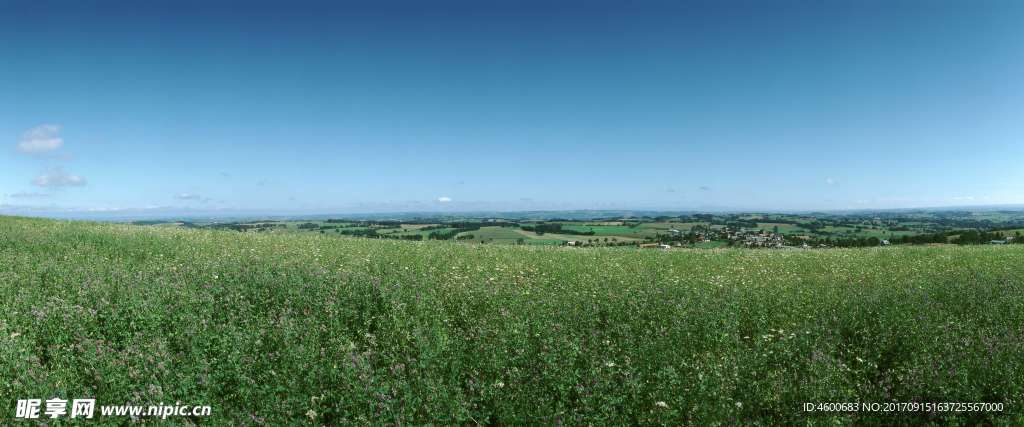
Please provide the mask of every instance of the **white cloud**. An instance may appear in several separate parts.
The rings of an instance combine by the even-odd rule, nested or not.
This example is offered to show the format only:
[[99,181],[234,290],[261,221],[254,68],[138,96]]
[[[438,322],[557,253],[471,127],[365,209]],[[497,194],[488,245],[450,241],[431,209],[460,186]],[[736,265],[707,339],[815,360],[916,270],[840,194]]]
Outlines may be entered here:
[[47,173],[38,176],[32,180],[32,184],[41,187],[58,187],[83,186],[87,183],[84,177],[77,175],[69,174],[60,169],[55,169]]
[[834,178],[828,177],[825,179],[825,183],[828,185],[835,185],[837,182]]
[[453,200],[449,197],[445,196],[441,196],[436,200],[440,203],[448,203],[452,201]]
[[56,125],[44,124],[30,129],[22,133],[21,138],[18,144],[18,150],[23,153],[30,154],[42,154],[51,152],[60,148],[63,144],[63,140],[60,136],[61,127]]

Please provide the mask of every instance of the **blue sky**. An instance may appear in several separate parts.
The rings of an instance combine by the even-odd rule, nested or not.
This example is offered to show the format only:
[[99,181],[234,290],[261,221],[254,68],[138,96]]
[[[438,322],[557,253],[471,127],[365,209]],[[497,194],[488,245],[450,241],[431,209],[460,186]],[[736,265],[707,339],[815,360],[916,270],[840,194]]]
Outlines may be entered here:
[[303,213],[563,209],[739,209],[762,210],[845,209],[1013,204],[1024,201],[1024,3],[1017,1],[926,1],[534,2],[530,1],[416,2],[5,2],[0,8],[0,182],[0,212],[158,210],[299,212]]

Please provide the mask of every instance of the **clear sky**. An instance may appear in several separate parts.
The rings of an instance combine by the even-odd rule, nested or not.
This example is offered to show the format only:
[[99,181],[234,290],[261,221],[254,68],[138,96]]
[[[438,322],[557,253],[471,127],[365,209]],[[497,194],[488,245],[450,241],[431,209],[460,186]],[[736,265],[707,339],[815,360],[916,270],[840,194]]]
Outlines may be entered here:
[[618,209],[726,209],[793,210],[1020,204],[1024,197],[1024,1],[721,1],[699,2],[504,1],[222,2],[206,1],[54,2],[33,0],[0,3],[0,212],[142,209],[243,210],[321,213],[453,210]]

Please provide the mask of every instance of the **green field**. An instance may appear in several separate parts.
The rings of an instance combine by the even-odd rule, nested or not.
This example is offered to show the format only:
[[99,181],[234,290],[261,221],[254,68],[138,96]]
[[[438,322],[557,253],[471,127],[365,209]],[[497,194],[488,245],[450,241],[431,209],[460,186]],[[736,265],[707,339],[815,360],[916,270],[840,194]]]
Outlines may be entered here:
[[636,242],[639,240],[631,237],[619,236],[610,236],[582,235],[551,233],[545,233],[541,235],[534,232],[520,230],[516,230],[517,233],[532,240],[556,240],[560,242],[582,241],[585,242],[589,240],[602,240],[606,238],[611,242],[621,243],[622,242]]
[[705,226],[709,224],[702,222],[648,222],[646,223],[641,223],[638,228],[657,230],[664,232],[674,228],[685,232],[690,230],[695,226],[701,225]]
[[788,234],[806,233],[807,231],[797,225],[785,223],[770,223],[758,222],[758,230],[774,231],[773,230],[777,229],[779,233]]
[[1012,229],[1008,230],[1004,230],[1000,231],[1001,234],[1005,236],[1011,237],[1015,237],[1018,235],[1024,235],[1024,229]]
[[[915,247],[774,251],[729,249],[668,251],[485,245],[344,238],[316,233],[249,233],[0,217],[0,399],[10,417],[17,398],[95,397],[98,404],[180,402],[212,405],[213,417],[177,420],[216,425],[366,424],[615,425],[859,424],[878,425],[941,423],[1021,425],[1024,412],[1024,245]],[[806,414],[803,402],[1001,402],[1005,412]],[[94,423],[125,424],[129,419],[101,418]]]
[[488,243],[513,244],[521,239],[526,240],[526,236],[519,233],[517,228],[492,226],[490,227],[483,227],[477,230],[460,233],[461,236],[470,235],[475,236],[471,239],[460,239],[460,241],[478,243]]
[[592,236],[580,236],[587,238],[610,236],[624,236],[638,238],[656,235],[647,229],[639,227],[632,227],[617,225],[564,225],[562,229],[579,232],[588,232],[592,231],[596,234]]
[[695,243],[692,247],[706,249],[720,248],[726,246],[727,244],[726,242],[718,241],[712,241],[710,242],[703,242]]

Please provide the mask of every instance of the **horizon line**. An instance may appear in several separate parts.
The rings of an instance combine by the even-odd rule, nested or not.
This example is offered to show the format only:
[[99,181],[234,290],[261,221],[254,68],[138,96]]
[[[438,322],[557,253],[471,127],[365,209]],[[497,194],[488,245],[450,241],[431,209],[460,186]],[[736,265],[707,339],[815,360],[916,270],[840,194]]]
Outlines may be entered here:
[[5,208],[19,208],[19,206],[0,206],[0,216],[63,219],[98,219],[131,220],[136,218],[159,219],[178,219],[201,218],[205,219],[224,218],[289,218],[298,219],[318,217],[379,217],[391,215],[407,217],[473,216],[482,217],[521,214],[552,214],[578,212],[597,213],[627,213],[660,214],[692,215],[707,214],[827,214],[915,211],[928,211],[932,212],[986,210],[1024,210],[1024,204],[990,204],[986,205],[967,205],[871,208],[805,209],[712,208],[696,209],[630,208],[602,209],[598,208],[511,210],[412,210],[360,212],[320,211],[302,212],[267,209],[223,209],[205,210],[192,208],[170,207],[107,209],[82,209],[50,210],[27,207],[13,211]]

